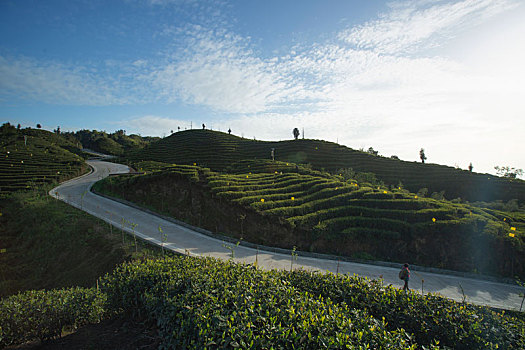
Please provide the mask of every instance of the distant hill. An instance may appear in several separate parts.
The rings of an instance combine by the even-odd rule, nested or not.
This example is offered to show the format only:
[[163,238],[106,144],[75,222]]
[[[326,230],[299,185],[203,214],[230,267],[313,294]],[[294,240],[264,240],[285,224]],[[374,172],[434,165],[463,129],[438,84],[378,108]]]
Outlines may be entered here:
[[78,130],[80,131],[63,133],[61,134],[81,144],[84,147],[101,153],[120,156],[125,152],[141,149],[151,142],[161,139],[157,137],[144,137],[134,134],[130,135],[126,135],[125,130],[118,130],[113,133],[107,133],[103,131],[89,130]]
[[78,155],[82,153],[78,145],[70,141],[58,134],[43,130],[29,129],[17,129],[6,122],[0,128],[0,196],[14,191],[36,189],[42,184],[59,182],[79,175],[86,171],[87,167],[83,158]]
[[275,142],[251,140],[220,132],[207,130],[189,130],[179,132],[148,145],[142,149],[127,152],[125,159],[129,162],[136,162],[148,160],[168,163],[187,164],[196,164],[220,171],[225,171],[233,163],[248,159],[271,159],[271,151],[273,147],[276,160],[301,164],[308,164],[317,169],[322,169],[334,173],[343,168],[351,168],[356,172],[372,172],[387,185],[398,186],[401,182],[403,187],[413,192],[426,188],[429,194],[444,191],[444,196],[449,199],[459,198],[470,201],[507,201],[516,199],[521,203],[525,202],[525,181],[517,179],[509,179],[457,169],[442,165],[411,162],[376,156],[328,141],[303,139]]

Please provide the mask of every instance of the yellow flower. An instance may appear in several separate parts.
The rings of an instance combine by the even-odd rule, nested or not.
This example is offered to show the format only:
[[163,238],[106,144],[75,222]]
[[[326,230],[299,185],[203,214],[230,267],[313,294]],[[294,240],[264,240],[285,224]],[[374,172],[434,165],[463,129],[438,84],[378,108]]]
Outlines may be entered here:
[[516,231],[516,228],[515,227],[511,227],[512,232],[513,231]]
[[436,218],[432,218],[432,221],[435,222],[436,222]]
[[291,199],[293,201],[296,199],[292,196]]
[[385,190],[382,192],[385,194],[389,193]]
[[193,163],[194,166],[196,166],[196,163]]
[[248,174],[247,176],[246,174],[246,178],[249,178]]
[[510,238],[511,237],[515,237],[515,234],[513,233],[509,233]]
[[261,202],[264,202],[264,198],[261,198]]
[[416,195],[413,197],[416,199],[418,199],[418,196]]

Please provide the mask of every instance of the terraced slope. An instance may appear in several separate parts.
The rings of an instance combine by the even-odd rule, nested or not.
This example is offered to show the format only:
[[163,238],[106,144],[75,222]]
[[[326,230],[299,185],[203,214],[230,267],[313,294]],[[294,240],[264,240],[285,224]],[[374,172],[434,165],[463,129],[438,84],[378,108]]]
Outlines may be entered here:
[[[26,129],[17,131],[16,129],[8,130],[2,127],[0,134],[0,196],[14,191],[31,189],[45,183],[58,182],[81,174],[87,167],[81,157],[67,150],[66,148],[76,148],[75,144],[47,131]],[[27,139],[23,140],[25,135]]]
[[471,201],[486,201],[518,199],[522,204],[525,200],[525,181],[507,179],[485,174],[474,173],[436,164],[424,164],[391,159],[372,155],[329,142],[316,140],[299,140],[272,142],[250,140],[219,132],[206,130],[191,130],[179,132],[152,144],[145,148],[128,154],[124,161],[132,163],[148,160],[168,163],[201,165],[217,171],[227,171],[233,163],[244,160],[263,159],[271,159],[271,149],[275,148],[275,159],[285,162],[304,164],[309,164],[315,168],[335,172],[342,168],[350,168],[359,172],[371,172],[387,184],[396,186],[401,182],[409,191],[416,192],[422,188],[427,188],[430,193],[444,191],[445,197],[449,199],[460,198]]
[[[159,209],[183,207],[202,216],[218,216],[217,222],[205,220],[214,232],[219,226],[229,230],[239,226],[238,218],[256,212],[262,219],[251,217],[251,221],[258,220],[258,224],[239,232],[234,229],[226,234],[243,237],[255,243],[290,248],[295,245],[301,250],[400,262],[407,261],[429,266],[512,277],[518,275],[525,277],[525,251],[524,247],[525,217],[523,212],[506,212],[479,208],[459,203],[419,197],[402,188],[391,189],[307,169],[282,162],[256,161],[245,161],[231,166],[239,173],[233,174],[213,172],[208,169],[195,166],[147,163],[162,171],[155,171],[150,175],[107,180],[104,186],[109,193],[121,193],[125,198]],[[264,221],[282,224],[278,232],[268,233]],[[195,197],[196,190],[210,193],[210,196]],[[228,211],[225,207],[238,208],[235,212]],[[172,192],[174,188],[181,188],[176,192]],[[214,203],[202,203],[210,200]]]

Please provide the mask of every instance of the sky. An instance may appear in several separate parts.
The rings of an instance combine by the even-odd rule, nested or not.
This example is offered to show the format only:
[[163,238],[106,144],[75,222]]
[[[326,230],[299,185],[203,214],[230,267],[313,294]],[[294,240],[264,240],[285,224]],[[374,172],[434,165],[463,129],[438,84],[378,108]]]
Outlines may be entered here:
[[525,169],[525,4],[523,0],[410,0],[404,1],[354,0],[45,0],[0,0],[0,121],[52,130],[60,126],[61,130],[97,129],[111,132],[121,129],[144,136],[168,136],[172,130],[206,127],[257,140],[284,140],[293,138],[292,129],[297,127],[306,138],[328,140],[356,149],[372,147],[384,156],[396,155],[403,160],[419,162],[419,149],[424,148],[427,162],[465,168],[472,162],[475,171],[493,173],[496,165]]

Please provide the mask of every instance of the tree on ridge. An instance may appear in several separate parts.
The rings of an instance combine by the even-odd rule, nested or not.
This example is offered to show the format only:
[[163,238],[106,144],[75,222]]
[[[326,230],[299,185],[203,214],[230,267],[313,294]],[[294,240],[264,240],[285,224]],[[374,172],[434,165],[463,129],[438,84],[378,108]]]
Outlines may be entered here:
[[295,139],[296,140],[297,140],[300,134],[299,130],[298,128],[294,128],[293,131],[293,135]]
[[421,148],[419,154],[420,152],[420,158],[423,164],[424,162],[425,164],[425,161],[427,158],[425,154],[425,152],[423,148]]

